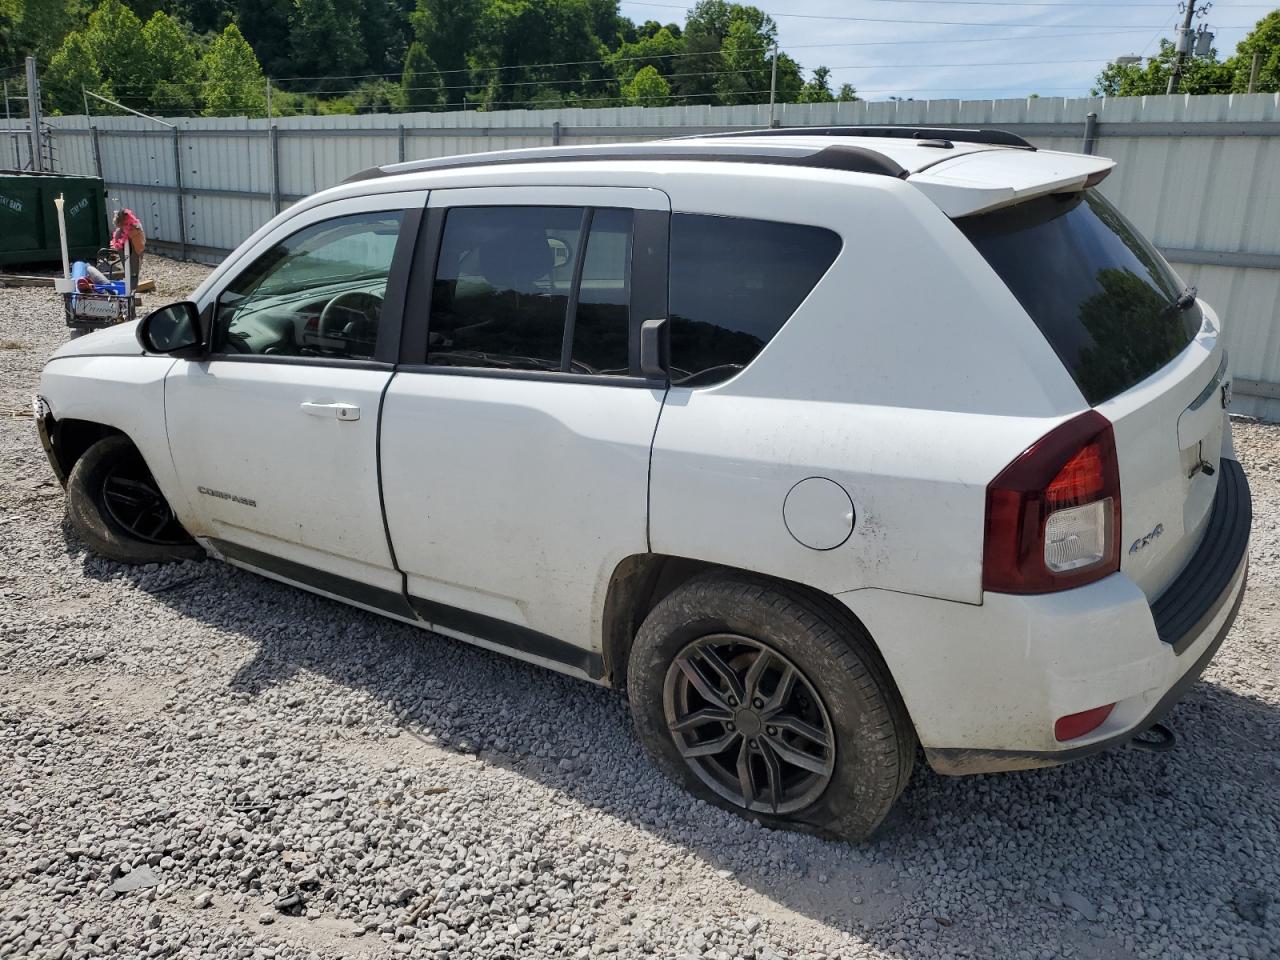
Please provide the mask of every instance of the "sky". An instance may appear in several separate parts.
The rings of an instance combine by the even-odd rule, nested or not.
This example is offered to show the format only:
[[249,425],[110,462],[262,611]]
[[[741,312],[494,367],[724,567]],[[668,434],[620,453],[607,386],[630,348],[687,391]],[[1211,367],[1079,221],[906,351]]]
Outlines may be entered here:
[[[883,100],[895,96],[923,99],[983,99],[1023,97],[1035,92],[1044,97],[1087,96],[1097,74],[1115,56],[1154,54],[1160,37],[1172,38],[1182,19],[1176,0],[971,0],[756,0],[755,5],[776,19],[781,48],[801,63],[807,77],[816,65],[830,66],[832,90],[851,82],[864,99]],[[1269,3],[1216,0],[1207,14],[1194,22],[1210,26],[1220,59],[1234,53],[1236,45],[1263,15],[1280,5],[1280,0]],[[638,23],[651,20],[682,23],[691,3],[621,0],[621,13]]]

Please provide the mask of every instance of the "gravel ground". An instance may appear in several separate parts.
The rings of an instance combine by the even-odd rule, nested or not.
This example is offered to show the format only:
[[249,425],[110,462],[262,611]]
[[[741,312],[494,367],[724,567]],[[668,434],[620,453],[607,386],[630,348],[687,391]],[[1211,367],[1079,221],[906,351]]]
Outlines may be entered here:
[[[858,847],[759,828],[695,801],[655,773],[633,738],[622,697],[210,562],[139,570],[91,558],[66,528],[62,492],[51,476],[25,410],[43,360],[65,335],[54,296],[42,290],[0,289],[0,743],[0,957],[557,957],[770,958],[774,957],[1257,958],[1280,956],[1280,701],[1273,638],[1280,623],[1280,428],[1240,422],[1235,437],[1256,496],[1251,582],[1235,629],[1206,675],[1171,716],[1180,747],[1165,755],[1118,751],[1054,770],[950,780],[920,767],[894,815],[875,841]],[[195,285],[204,269],[148,258],[163,303]]]

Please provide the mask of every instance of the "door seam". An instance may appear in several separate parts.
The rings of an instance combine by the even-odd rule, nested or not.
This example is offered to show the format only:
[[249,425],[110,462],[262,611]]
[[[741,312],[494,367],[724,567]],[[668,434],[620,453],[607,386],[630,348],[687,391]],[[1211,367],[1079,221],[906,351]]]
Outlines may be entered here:
[[652,506],[653,460],[656,438],[670,389],[670,383],[663,390],[658,413],[650,440],[646,483],[645,528],[646,549],[648,553],[653,553],[652,538],[652,521],[651,514]]
[[387,379],[379,396],[375,442],[375,471],[381,517],[387,546],[393,569],[399,574],[401,581],[401,594],[405,602],[413,612],[415,617],[421,619],[409,600],[406,573],[400,568],[391,534],[386,507],[383,478],[383,458],[382,454],[383,420],[386,402],[386,396],[397,373],[394,369]]

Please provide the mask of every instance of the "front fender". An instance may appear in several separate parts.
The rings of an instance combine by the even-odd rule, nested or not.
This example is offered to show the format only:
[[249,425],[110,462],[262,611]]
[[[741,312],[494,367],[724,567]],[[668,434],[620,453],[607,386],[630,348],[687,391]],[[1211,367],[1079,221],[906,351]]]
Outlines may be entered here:
[[[185,522],[192,514],[191,504],[180,486],[174,467],[166,433],[164,399],[164,379],[176,361],[169,357],[91,353],[59,353],[46,364],[41,376],[39,391],[54,421],[80,420],[113,428],[128,436],[141,453],[162,492],[181,521]],[[72,342],[81,343],[97,338],[96,334]]]

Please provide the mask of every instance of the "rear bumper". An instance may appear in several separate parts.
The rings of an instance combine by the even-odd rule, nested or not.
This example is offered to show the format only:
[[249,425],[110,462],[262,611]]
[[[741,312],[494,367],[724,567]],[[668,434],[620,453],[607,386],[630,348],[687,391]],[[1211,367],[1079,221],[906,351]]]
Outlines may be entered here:
[[1220,610],[1229,602],[1230,588],[1246,559],[1252,517],[1251,496],[1246,477],[1239,462],[1222,458],[1219,462],[1220,476],[1208,526],[1199,546],[1180,574],[1152,605],[1153,618],[1161,640],[1171,645],[1177,655],[1182,655],[1203,634]]
[[[1094,584],[1055,594],[1027,596],[987,593],[980,607],[871,590],[841,596],[877,640],[903,696],[931,765],[944,774],[981,773],[1056,765],[1122,744],[1164,716],[1202,673],[1230,630],[1244,595],[1251,506],[1247,482],[1237,462],[1225,460],[1209,528],[1185,570],[1152,605],[1132,581],[1118,573]],[[1055,719],[1110,703],[1117,704],[1104,724],[1086,736],[1061,744],[1052,736]]]
[[1230,631],[1243,598],[1247,575],[1247,557],[1242,563],[1237,582],[1229,592],[1235,595],[1224,621],[1193,663],[1165,692],[1147,714],[1121,731],[1080,745],[1065,744],[1059,749],[1039,751],[1023,751],[1009,750],[985,751],[966,748],[926,748],[926,756],[935,770],[946,775],[959,775],[1028,769],[1058,765],[1092,755],[1127,743],[1135,736],[1166,716],[1191,686],[1199,679]]

